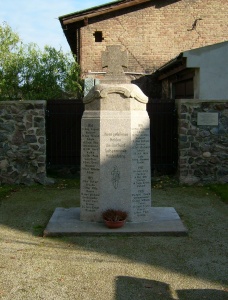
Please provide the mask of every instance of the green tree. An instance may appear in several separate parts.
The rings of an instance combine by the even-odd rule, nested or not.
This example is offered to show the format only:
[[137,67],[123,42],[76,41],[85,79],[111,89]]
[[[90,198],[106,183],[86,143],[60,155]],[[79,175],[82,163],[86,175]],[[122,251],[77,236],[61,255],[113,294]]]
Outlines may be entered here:
[[21,47],[21,43],[20,39],[18,35],[12,31],[11,27],[5,23],[3,23],[3,26],[0,26],[0,100],[2,97],[11,98],[15,98],[18,92],[17,88],[19,84],[17,74],[18,70],[18,66],[21,61]]
[[21,40],[17,33],[13,32],[10,26],[5,23],[0,27],[0,100],[13,100],[17,99],[28,100],[34,100],[43,99],[47,100],[51,99],[74,98],[81,96],[82,88],[82,82],[80,78],[80,69],[73,56],[71,53],[63,53],[62,49],[58,50],[52,47],[46,45],[42,51],[36,44],[24,44]]

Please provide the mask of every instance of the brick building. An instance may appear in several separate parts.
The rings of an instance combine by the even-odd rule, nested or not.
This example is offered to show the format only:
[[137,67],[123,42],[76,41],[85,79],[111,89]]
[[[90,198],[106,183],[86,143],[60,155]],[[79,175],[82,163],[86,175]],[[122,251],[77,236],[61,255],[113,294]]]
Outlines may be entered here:
[[59,18],[64,32],[72,51],[76,54],[78,62],[81,66],[83,78],[90,76],[101,78],[104,71],[101,64],[101,53],[105,50],[107,45],[121,45],[123,50],[127,50],[129,58],[129,62],[127,71],[132,80],[145,76],[142,82],[146,87],[140,86],[148,96],[157,97],[159,93],[149,89],[152,78],[149,74],[153,73],[167,62],[177,56],[181,52],[221,42],[228,40],[228,0],[120,0],[66,15]]
[[[133,83],[137,84],[150,99],[147,109],[151,120],[151,166],[152,172],[173,172],[178,174],[180,182],[191,184],[195,183],[228,182],[227,139],[227,94],[228,16],[228,0],[120,0],[60,17],[60,22],[67,40],[81,67],[83,79],[89,77],[103,79],[106,69],[102,67],[102,52],[110,45],[120,45],[122,50],[128,51],[128,67],[124,72]],[[200,118],[205,119],[202,123]]]

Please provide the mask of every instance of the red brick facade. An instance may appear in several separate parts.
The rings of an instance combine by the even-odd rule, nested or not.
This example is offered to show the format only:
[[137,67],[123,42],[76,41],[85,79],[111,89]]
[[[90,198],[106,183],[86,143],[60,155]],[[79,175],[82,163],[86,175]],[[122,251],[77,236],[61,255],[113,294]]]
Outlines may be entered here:
[[[84,77],[88,71],[97,72],[103,71],[101,64],[101,52],[105,50],[107,45],[117,44],[122,45],[122,49],[128,51],[129,57],[129,66],[127,71],[132,72],[151,73],[168,61],[176,56],[183,51],[228,40],[228,0],[183,0],[179,1],[167,0],[152,0],[152,1],[127,8],[107,14],[88,19],[88,24],[80,28],[80,63],[82,70],[82,76]],[[102,42],[95,42],[95,37],[94,35],[96,31],[102,32]]]

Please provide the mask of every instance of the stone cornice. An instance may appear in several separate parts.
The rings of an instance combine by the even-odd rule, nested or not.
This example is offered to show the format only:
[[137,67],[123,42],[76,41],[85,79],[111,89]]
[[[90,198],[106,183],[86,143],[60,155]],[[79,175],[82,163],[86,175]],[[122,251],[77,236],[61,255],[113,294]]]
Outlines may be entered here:
[[91,102],[99,98],[107,98],[109,94],[117,93],[122,95],[126,98],[132,98],[140,102],[145,104],[148,103],[148,97],[143,93],[139,87],[133,84],[113,85],[105,84],[101,84],[93,87],[90,91],[83,99],[83,103],[86,104]]

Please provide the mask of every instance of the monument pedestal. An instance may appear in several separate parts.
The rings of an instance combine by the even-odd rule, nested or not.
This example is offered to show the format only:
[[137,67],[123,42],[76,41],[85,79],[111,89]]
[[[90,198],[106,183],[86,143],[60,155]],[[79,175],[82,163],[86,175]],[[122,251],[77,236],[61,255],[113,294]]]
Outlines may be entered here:
[[151,236],[185,236],[188,234],[187,230],[183,224],[175,209],[171,207],[151,207],[149,211],[150,215],[150,221],[141,223],[127,222],[123,227],[115,229],[107,228],[103,222],[96,222],[80,221],[80,208],[77,207],[65,208],[60,207],[56,208],[44,232],[44,237],[65,236],[91,236],[95,235],[100,236],[117,234],[115,235],[134,236],[138,235],[140,236],[144,235]]
[[[81,165],[81,208],[76,207],[68,208],[56,208],[44,232],[44,236],[89,235],[98,235],[121,234],[125,235],[180,236],[187,235],[187,230],[173,207],[151,207],[150,162],[149,120],[146,110],[147,99],[135,85],[96,85],[84,99],[85,105],[85,110],[82,121],[82,142]],[[109,208],[115,208],[127,211],[129,215],[128,219],[124,227],[116,229],[110,229],[105,226],[104,222],[100,222],[102,211]]]
[[151,196],[150,155],[150,124],[148,115],[146,109],[146,104],[148,99],[137,86],[132,84],[114,85],[102,84],[94,87],[84,99],[85,109],[82,120],[81,161],[81,208],[80,219],[83,221],[101,221],[101,212],[111,208],[125,210],[128,214],[128,221],[133,222],[147,222],[150,218]]

